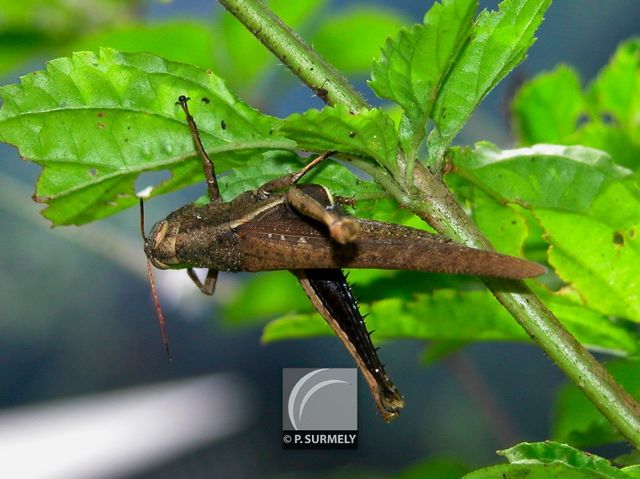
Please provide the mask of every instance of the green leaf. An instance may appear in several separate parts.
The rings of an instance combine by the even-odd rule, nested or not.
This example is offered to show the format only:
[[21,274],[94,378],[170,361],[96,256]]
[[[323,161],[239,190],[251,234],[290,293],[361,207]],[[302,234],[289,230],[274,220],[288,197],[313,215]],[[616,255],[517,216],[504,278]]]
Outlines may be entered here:
[[373,63],[372,78],[369,85],[379,97],[388,99],[400,104],[411,123],[412,135],[418,135],[418,141],[423,138],[427,121],[442,82],[458,55],[471,30],[471,22],[477,6],[477,0],[446,0],[441,4],[436,2],[424,17],[424,24],[400,31],[398,35],[388,40],[383,48],[380,57]]
[[453,150],[455,169],[460,176],[502,202],[518,204],[529,209],[544,230],[545,238],[552,246],[548,253],[550,262],[560,277],[576,289],[586,306],[605,315],[614,315],[640,322],[640,245],[637,232],[640,228],[640,193],[636,184],[628,179],[631,172],[614,164],[608,155],[588,148],[539,145],[529,148],[501,151],[485,144],[478,144],[474,150]]
[[181,62],[208,69],[212,66],[214,51],[214,40],[212,30],[208,22],[197,20],[171,20],[151,24],[135,22],[119,25],[91,33],[73,42],[67,49],[71,51],[90,51],[97,50],[102,47],[108,47],[123,52],[146,52],[155,54],[168,60]]
[[55,51],[82,34],[132,17],[136,2],[121,0],[97,0],[90,2],[70,2],[63,0],[27,0],[19,2],[0,0],[0,12],[2,12],[0,23],[0,76],[4,76],[24,64],[37,55],[45,59]]
[[515,130],[521,144],[531,144],[539,142],[550,142],[564,144],[580,144],[607,151],[617,163],[637,171],[640,166],[640,96],[637,86],[640,82],[640,39],[632,39],[620,45],[612,59],[589,88],[587,95],[581,91],[579,77],[571,68],[562,66],[550,73],[541,74],[525,84],[516,95],[513,108]]
[[[604,219],[557,211],[540,209],[533,213],[544,229],[548,240],[552,245],[548,253],[549,261],[562,279],[573,286],[581,295],[585,304],[605,314],[631,319],[640,322],[640,245],[636,233],[638,226],[637,221],[626,228],[619,230],[609,225]],[[612,210],[616,208],[628,208],[633,211],[640,212],[640,201],[635,197],[622,185],[614,185],[605,193],[606,197],[602,199]]]
[[[640,38],[635,38],[621,44],[608,65],[604,68],[590,89],[590,95],[599,115],[610,115],[618,126],[629,135],[636,144],[640,144]],[[640,161],[636,161],[636,169],[639,165]]]
[[506,450],[497,451],[511,463],[478,470],[464,476],[464,479],[517,479],[521,478],[536,479],[627,479],[634,477],[615,467],[606,459],[586,452],[575,449],[565,444],[548,441],[539,443],[522,443]]
[[435,104],[432,117],[436,127],[429,137],[430,151],[430,158],[439,158],[450,144],[477,106],[498,83],[525,58],[527,51],[535,40],[534,33],[542,21],[544,14],[551,0],[505,0],[499,4],[499,11],[491,12],[484,11],[479,15],[473,28],[469,39],[442,85]]
[[[415,292],[420,290],[420,284],[412,274],[414,291],[408,290],[406,294],[387,288],[380,282],[368,290],[378,290],[380,295],[387,298],[360,304],[361,311],[367,314],[367,328],[376,330],[376,339],[413,339],[455,341],[528,341],[528,337],[487,291],[462,291],[447,289],[438,289],[427,295]],[[620,354],[635,353],[638,348],[637,336],[603,316],[571,302],[565,298],[554,298],[540,289],[539,293],[558,317],[580,341],[597,349]],[[263,333],[263,340],[267,342],[285,339],[318,336],[331,334],[331,330],[325,327],[321,318],[315,314],[287,314],[267,324]],[[423,274],[425,284],[431,275]]]
[[612,461],[617,465],[622,466],[636,466],[640,465],[640,450],[636,449],[631,449],[628,453],[621,455],[617,457]]
[[601,477],[616,479],[626,479],[629,477],[614,466],[607,460],[603,458],[574,448],[565,444],[549,441],[537,443],[522,443],[505,450],[498,451],[498,454],[503,456],[512,464],[548,464],[561,463],[577,470],[597,474]]
[[588,122],[573,136],[574,140],[569,140],[562,143],[571,144],[580,144],[605,151],[610,154],[616,163],[633,170],[637,173],[640,168],[640,141],[633,139],[631,134],[612,124],[606,124],[599,122]]
[[630,466],[622,468],[622,471],[629,477],[635,479],[640,479],[640,465],[632,465],[634,466]]
[[0,31],[0,77],[3,77],[28,61],[31,57],[44,50],[50,44],[50,40],[44,36],[34,32],[13,32],[3,35]]
[[[304,165],[297,156],[291,152],[277,151],[250,159],[243,164],[241,169],[238,169],[231,174],[223,176],[219,180],[220,187],[223,197],[228,201],[236,197],[241,193],[250,189],[256,189],[268,181],[300,169]],[[359,179],[355,174],[343,166],[326,159],[324,163],[315,168],[302,178],[301,183],[318,183],[326,187],[335,195],[355,198],[359,204],[369,202],[383,194],[383,190],[377,184]]]
[[345,106],[338,105],[334,107],[327,107],[321,110],[312,109],[302,114],[294,114],[286,118],[281,131],[290,138],[298,142],[302,148],[313,151],[337,150],[341,152],[367,157],[372,157],[381,165],[394,171],[396,167],[396,161],[398,153],[398,145],[394,123],[386,113],[379,109],[364,109],[353,115]]
[[[565,385],[558,394],[555,405],[555,416],[552,436],[555,440],[565,442],[577,447],[592,447],[610,443],[623,441],[622,437],[584,395],[584,394],[573,385]],[[637,399],[640,399],[640,376],[638,372],[640,368],[640,360],[614,360],[605,365],[615,379],[627,392]]]
[[397,474],[393,475],[393,479],[422,479],[426,478],[449,479],[458,479],[471,469],[467,465],[463,464],[459,461],[443,458],[430,459],[414,465]]
[[573,468],[562,463],[553,463],[549,464],[505,464],[486,468],[478,470],[464,476],[463,479],[564,479],[615,479],[615,476],[604,475],[590,470],[581,470]]
[[[311,306],[297,279],[288,271],[278,271],[274,272],[265,272],[258,275],[252,275],[250,281],[243,282],[241,291],[230,300],[223,303],[223,317],[228,324],[237,325],[243,325],[263,322],[281,314],[285,311],[308,310]],[[284,290],[287,294],[283,295]]]
[[2,26],[8,30],[17,31],[39,31],[44,32],[50,37],[63,37],[72,32],[84,31],[119,20],[121,21],[131,17],[134,11],[136,3],[129,0],[97,0],[90,2],[69,2],[65,0],[24,0],[20,2],[16,2],[9,0],[0,0],[0,10],[2,14]]
[[623,355],[633,355],[638,353],[640,338],[634,324],[623,320],[614,319],[580,303],[578,298],[573,300],[569,290],[565,289],[555,294],[541,288],[533,287],[534,291],[579,341],[591,350],[612,354]]
[[89,52],[76,53],[72,58],[60,58],[49,63],[46,71],[36,71],[22,78],[21,84],[1,87],[0,94],[4,102],[0,115],[0,139],[17,146],[22,157],[40,164],[43,170],[36,187],[36,199],[49,204],[43,214],[57,225],[86,223],[115,213],[136,203],[134,183],[141,171],[169,170],[172,177],[156,186],[151,195],[164,193],[203,180],[200,160],[196,157],[184,114],[175,103],[179,95],[190,95],[192,113],[197,120],[205,146],[214,155],[218,174],[239,163],[259,149],[292,149],[295,145],[272,134],[279,121],[259,113],[236,98],[213,72],[178,63],[170,62],[151,54],[126,54],[103,48],[99,55]]
[[527,224],[524,218],[516,209],[509,205],[499,204],[480,192],[478,192],[474,197],[472,208],[473,219],[498,252],[518,256],[522,256],[523,252],[523,246],[528,234]]
[[557,143],[564,144],[571,143],[571,138],[575,134],[580,117],[586,114],[586,103],[581,88],[579,76],[573,69],[567,66],[561,66],[552,72],[537,76],[535,80],[526,84],[517,92],[512,105],[512,109],[514,117],[514,125],[519,142],[523,145],[531,145],[537,143]]
[[579,146],[541,145],[510,150],[502,150],[487,142],[479,142],[472,148],[455,148],[451,150],[454,172],[474,185],[490,193],[495,198],[529,207],[535,207],[585,213],[594,208],[597,198],[613,183],[631,175],[629,171],[614,164],[606,153],[596,150]]
[[407,23],[407,19],[403,18],[398,11],[373,5],[354,6],[330,15],[323,19],[317,31],[311,36],[310,41],[314,48],[330,62],[337,69],[347,74],[357,74],[368,73],[372,60],[379,51],[379,47],[390,34],[394,33]]

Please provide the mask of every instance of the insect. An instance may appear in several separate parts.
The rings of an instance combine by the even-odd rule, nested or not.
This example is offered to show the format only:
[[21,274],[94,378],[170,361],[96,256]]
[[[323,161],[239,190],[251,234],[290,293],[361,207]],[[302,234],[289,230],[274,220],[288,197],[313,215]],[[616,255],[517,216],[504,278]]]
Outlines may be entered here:
[[[201,206],[187,205],[178,209],[154,225],[149,235],[145,236],[142,218],[142,233],[153,295],[167,353],[168,343],[164,322],[151,272],[151,265],[161,269],[186,269],[189,276],[203,293],[210,295],[214,293],[218,272],[289,270],[296,276],[313,305],[334,331],[352,356],[364,377],[383,418],[388,421],[395,418],[404,405],[404,399],[385,371],[371,340],[342,268],[379,268],[451,273],[518,279],[540,275],[546,270],[536,263],[502,254],[465,247],[443,237],[410,227],[355,218],[342,212],[341,204],[352,203],[349,199],[335,198],[327,188],[316,184],[297,184],[303,176],[335,152],[328,151],[315,158],[298,171],[270,181],[255,190],[244,192],[229,202],[224,202],[220,195],[213,163],[203,147],[196,123],[189,111],[187,97],[180,96],[177,103],[184,111],[196,151],[201,159],[211,203]],[[193,268],[208,268],[204,282],[196,274]]]

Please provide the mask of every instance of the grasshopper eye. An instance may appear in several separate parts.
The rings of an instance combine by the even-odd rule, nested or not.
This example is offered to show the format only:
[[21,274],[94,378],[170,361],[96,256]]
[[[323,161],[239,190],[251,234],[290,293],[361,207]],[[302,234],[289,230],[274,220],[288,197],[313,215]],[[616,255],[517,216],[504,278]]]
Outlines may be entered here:
[[159,246],[166,236],[169,226],[167,220],[162,220],[155,225],[153,229],[152,235],[153,239],[153,248],[157,248]]

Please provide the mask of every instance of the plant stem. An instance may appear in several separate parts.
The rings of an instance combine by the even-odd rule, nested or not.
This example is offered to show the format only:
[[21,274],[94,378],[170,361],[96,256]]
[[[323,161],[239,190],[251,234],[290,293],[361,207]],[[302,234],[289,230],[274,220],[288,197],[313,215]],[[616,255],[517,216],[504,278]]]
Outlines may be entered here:
[[296,75],[304,82],[324,101],[330,105],[339,104],[348,105],[351,110],[355,112],[368,106],[366,102],[350,85],[347,79],[335,69],[267,7],[260,0],[218,0],[226,9],[240,20],[251,33],[258,39]]
[[[563,326],[552,313],[528,288],[524,282],[509,281],[486,278],[485,282],[494,295],[524,329],[532,339],[584,393],[602,413],[636,448],[640,450],[640,405],[620,387],[602,366]],[[219,0],[222,4],[246,26],[253,34],[304,82],[329,104],[344,104],[354,112],[369,106],[349,83],[259,0]],[[425,220],[439,232],[468,246],[485,249],[493,249],[490,243],[460,207],[444,183],[418,162],[415,166],[413,192],[406,191],[390,177],[374,178],[379,181],[384,180],[384,185],[402,206],[406,207]]]

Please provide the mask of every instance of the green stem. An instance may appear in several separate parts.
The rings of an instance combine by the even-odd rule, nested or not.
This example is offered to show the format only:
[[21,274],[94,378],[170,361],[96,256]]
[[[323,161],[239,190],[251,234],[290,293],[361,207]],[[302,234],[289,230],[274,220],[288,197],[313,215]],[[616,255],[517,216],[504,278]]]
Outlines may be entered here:
[[[584,348],[576,340],[523,282],[485,279],[486,284],[495,296],[532,338],[560,368],[584,393],[602,413],[636,448],[640,449],[640,406],[613,379],[597,360]],[[343,104],[355,111],[369,106],[349,83],[259,0],[219,0],[233,14],[270,50],[304,82],[329,104]],[[457,203],[445,185],[424,166],[415,164],[413,197],[388,175],[380,175],[365,168],[378,181],[404,206],[410,209],[434,227],[437,231],[466,245],[484,249],[493,249],[491,245]]]
[[368,106],[366,102],[350,85],[347,79],[335,69],[267,7],[260,0],[218,0],[226,9],[240,20],[251,33],[258,39],[296,75],[303,81],[324,101],[330,105],[339,104],[347,105],[351,110],[355,112]]

